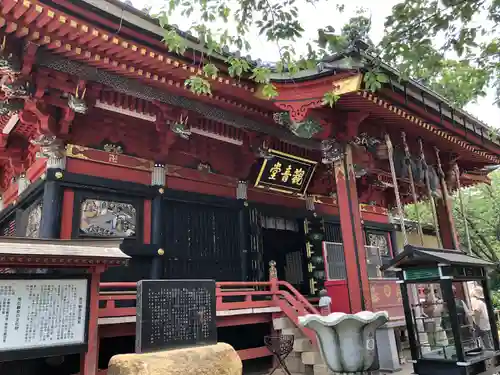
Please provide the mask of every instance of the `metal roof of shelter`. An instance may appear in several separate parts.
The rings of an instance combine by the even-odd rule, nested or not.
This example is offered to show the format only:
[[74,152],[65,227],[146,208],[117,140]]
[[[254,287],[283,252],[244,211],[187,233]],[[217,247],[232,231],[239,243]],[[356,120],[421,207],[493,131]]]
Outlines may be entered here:
[[53,240],[26,238],[8,237],[0,237],[0,264],[20,264],[25,263],[45,265],[54,264],[54,265],[69,264],[83,266],[88,266],[94,264],[121,265],[126,265],[130,257],[120,250],[121,239],[101,240],[90,239],[88,240]]
[[416,266],[428,266],[440,264],[473,267],[479,267],[483,268],[488,267],[495,267],[494,263],[467,254],[461,251],[445,249],[437,249],[422,247],[411,245],[406,245],[403,251],[394,258],[384,269],[391,270],[398,268],[403,269]]

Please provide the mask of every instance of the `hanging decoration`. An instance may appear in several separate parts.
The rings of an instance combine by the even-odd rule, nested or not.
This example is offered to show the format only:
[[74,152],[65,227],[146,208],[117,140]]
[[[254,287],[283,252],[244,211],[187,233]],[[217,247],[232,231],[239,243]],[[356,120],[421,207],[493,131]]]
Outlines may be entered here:
[[419,144],[420,158],[422,163],[422,167],[424,172],[426,188],[432,215],[436,232],[436,238],[438,242],[438,247],[442,249],[442,243],[440,235],[439,226],[436,209],[433,191],[432,192],[430,181],[430,172],[429,174],[430,169],[426,162],[425,156],[422,139],[418,139]]
[[400,196],[398,184],[394,162],[394,158],[392,142],[388,133],[385,133],[385,139],[389,158],[389,162],[393,184],[397,208],[401,229],[403,236],[405,247],[409,243],[406,231],[405,223],[404,218],[404,214]]
[[80,96],[78,87],[77,85],[74,95],[70,94],[68,98],[68,107],[76,113],[82,114],[86,114],[88,110],[88,106],[84,100],[86,92],[86,87],[83,91]]
[[21,70],[21,63],[18,57],[11,53],[8,53],[6,49],[6,38],[4,35],[2,42],[0,46],[0,75],[4,75],[13,76],[20,74]]
[[110,153],[117,154],[123,154],[124,152],[124,148],[121,144],[115,143],[105,143],[103,146],[103,150]]
[[39,136],[31,140],[30,143],[34,145],[38,145],[40,148],[38,155],[41,157],[53,157],[60,158],[64,156],[65,152],[63,142],[59,139],[58,139],[53,135],[48,135],[42,134]]
[[173,133],[177,134],[180,138],[187,140],[189,140],[189,139],[191,135],[191,130],[189,129],[188,120],[188,115],[184,116],[181,114],[178,120],[172,123],[170,127]]
[[321,142],[322,162],[324,164],[331,164],[342,159],[343,153],[342,149],[341,144],[334,139],[326,139]]
[[375,146],[375,157],[380,160],[388,160],[389,156],[387,146],[385,143],[381,143]]
[[468,253],[471,254],[472,250],[471,240],[470,235],[468,222],[467,218],[467,214],[463,200],[462,191],[461,192],[460,174],[460,170],[458,166],[459,165],[455,163],[453,170],[456,180],[456,184],[458,192],[459,202],[463,220],[465,231],[467,243]]
[[[437,171],[441,188],[442,195],[442,199],[447,207],[450,203],[450,198],[447,186],[446,179],[446,175],[443,170],[440,156],[440,152],[438,148],[434,147],[435,154],[437,163]],[[453,248],[458,250],[459,248],[458,239],[454,230],[451,230],[451,237]]]
[[421,243],[422,246],[424,246],[424,240],[423,233],[418,206],[418,200],[414,180],[413,172],[414,166],[411,162],[412,160],[408,144],[407,145],[406,133],[402,131],[401,135],[405,153],[405,159],[408,171],[409,178],[412,197],[413,198],[414,208],[417,220],[417,228]]
[[260,146],[257,149],[255,153],[257,158],[265,159],[266,160],[270,160],[274,158],[274,156],[273,154],[269,152],[269,148],[267,140],[264,140]]
[[424,182],[424,178],[425,178],[423,169],[422,165],[422,161],[420,157],[415,157],[417,158],[412,158],[412,170],[414,182],[416,184],[420,184]]
[[431,166],[428,166],[429,173],[428,175],[431,192],[435,198],[441,198],[441,190],[439,187],[439,178],[435,168]]
[[1,89],[7,99],[28,99],[31,95],[31,89],[29,81],[11,81],[10,83],[6,83],[5,76],[2,80]]
[[273,118],[276,123],[283,126],[288,128],[292,133],[298,137],[308,139],[312,138],[316,134],[322,131],[324,129],[319,122],[315,120],[308,116],[304,121],[292,121],[288,112],[278,112],[273,114]]
[[6,100],[0,101],[0,116],[8,115],[9,114],[16,113],[20,111],[24,108],[24,101],[17,99],[9,99],[11,100]]
[[214,173],[214,172],[210,164],[209,163],[205,163],[200,161],[198,165],[197,166],[197,170],[202,172],[209,173]]
[[381,142],[380,140],[374,137],[369,136],[366,132],[365,132],[355,137],[353,143],[356,145],[365,147],[366,150],[371,153],[375,155],[376,155],[378,146],[382,143]]
[[397,148],[396,148],[392,150],[394,165],[395,169],[396,177],[401,178],[407,178],[408,176],[408,170],[406,166],[406,160],[405,153],[401,150]]
[[360,165],[356,164],[353,165],[354,173],[356,178],[360,178],[367,175],[368,173],[368,171]]

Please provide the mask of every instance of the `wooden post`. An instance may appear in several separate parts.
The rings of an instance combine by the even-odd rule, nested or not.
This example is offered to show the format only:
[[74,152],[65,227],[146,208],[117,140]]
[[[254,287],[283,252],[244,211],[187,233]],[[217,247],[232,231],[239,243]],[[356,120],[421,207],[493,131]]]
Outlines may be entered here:
[[334,168],[337,191],[337,195],[340,218],[341,229],[344,246],[347,279],[351,309],[352,313],[371,309],[371,298],[366,263],[364,232],[362,227],[356,183],[355,175],[353,167],[351,145],[347,144],[345,147],[344,157],[334,163]]
[[158,246],[158,251],[156,256],[152,258],[150,274],[150,279],[160,279],[163,275],[163,261],[165,237],[165,225],[164,221],[165,213],[163,195],[165,191],[166,177],[166,168],[164,164],[160,163],[155,163],[152,173],[151,185],[155,191],[155,196],[152,201],[151,212],[151,244]]
[[99,310],[99,287],[101,274],[104,270],[104,266],[98,266],[90,269],[91,274],[89,318],[88,337],[88,349],[86,353],[82,355],[80,373],[82,375],[96,375],[98,370],[99,346],[98,320]]
[[64,147],[61,141],[53,138],[43,136],[36,142],[51,150],[43,154],[48,157],[46,164],[46,179],[42,201],[42,216],[40,226],[40,238],[51,239],[60,238],[62,210],[63,190],[61,186],[61,181],[64,177],[64,173],[66,166],[66,159]]
[[241,272],[241,281],[249,281],[249,262],[250,236],[250,216],[247,198],[247,183],[244,181],[239,181],[237,186],[236,197],[241,204],[238,215],[239,227],[240,252]]
[[[152,260],[150,275],[151,279],[158,279],[162,278],[163,274],[163,260],[164,232],[164,222],[163,218],[164,212],[163,206],[164,208],[163,196],[159,194],[152,199],[151,212],[151,240],[152,244],[158,246],[158,251],[157,256],[154,256]],[[163,190],[161,187],[157,190]]]
[[[62,189],[59,181],[49,180],[45,182],[44,188],[42,208],[42,216],[40,226],[40,238],[51,239],[55,239],[60,237],[62,202]],[[63,172],[55,172],[59,174]],[[55,173],[51,173],[53,176]]]
[[277,271],[276,266],[276,262],[272,259],[269,263],[269,274],[270,284],[271,282],[270,290],[272,293],[272,299],[277,301],[278,297],[275,293],[279,290],[278,279]]
[[437,200],[436,205],[437,216],[439,224],[440,235],[442,242],[442,246],[446,249],[459,249],[459,243],[453,216],[453,205],[452,200],[449,194],[444,172],[443,169],[440,158],[439,150],[435,148],[438,172],[440,180],[440,184],[442,192],[442,199]]

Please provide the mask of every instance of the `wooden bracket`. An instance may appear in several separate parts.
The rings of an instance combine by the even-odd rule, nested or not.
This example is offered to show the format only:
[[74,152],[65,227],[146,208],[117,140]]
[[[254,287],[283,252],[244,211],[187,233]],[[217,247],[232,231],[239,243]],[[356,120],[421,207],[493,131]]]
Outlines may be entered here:
[[34,99],[29,99],[25,101],[24,109],[19,114],[20,121],[24,124],[36,125],[37,131],[41,134],[48,134],[57,135],[56,123],[54,119],[47,111],[46,105],[43,101]]

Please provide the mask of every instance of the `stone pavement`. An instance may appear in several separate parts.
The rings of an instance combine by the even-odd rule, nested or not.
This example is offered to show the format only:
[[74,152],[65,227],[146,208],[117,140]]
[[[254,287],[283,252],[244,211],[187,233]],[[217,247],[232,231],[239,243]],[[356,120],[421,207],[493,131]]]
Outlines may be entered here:
[[[388,374],[397,375],[409,375],[413,374],[413,367],[411,363],[406,363],[408,364],[402,365],[402,370],[397,372],[389,373],[385,372],[379,374],[381,375],[390,375]],[[271,368],[267,371],[261,371],[257,372],[249,371],[245,371],[244,370],[243,375],[267,375],[271,372]],[[273,375],[286,375],[286,373],[280,369],[276,370]]]
[[413,367],[412,363],[407,363],[403,365],[402,366],[402,370],[397,372],[389,373],[383,373],[381,374],[386,374],[403,375],[409,375],[413,374]]

